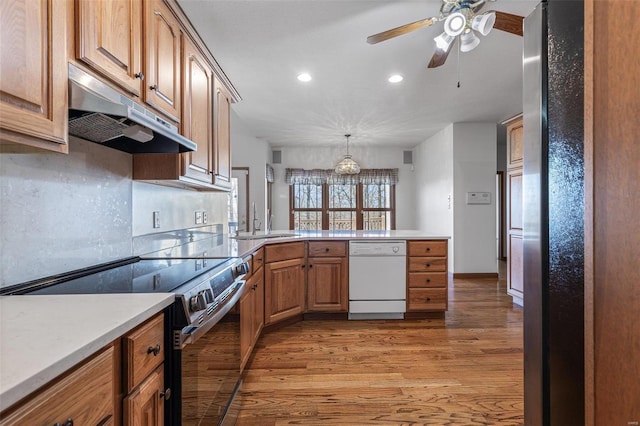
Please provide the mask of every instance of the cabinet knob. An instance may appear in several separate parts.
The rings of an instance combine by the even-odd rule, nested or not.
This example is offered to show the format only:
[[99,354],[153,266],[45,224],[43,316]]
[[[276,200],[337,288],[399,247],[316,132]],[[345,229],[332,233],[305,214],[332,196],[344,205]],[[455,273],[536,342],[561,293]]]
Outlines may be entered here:
[[428,262],[426,265],[427,269],[428,268],[431,266]]
[[161,348],[160,344],[158,344],[154,347],[148,347],[147,352],[147,354],[149,354],[153,353],[154,356],[156,356],[160,353],[161,349]]
[[327,247],[326,249],[325,247],[325,252],[329,252],[330,249]]
[[164,400],[169,400],[171,396],[171,390],[172,389],[168,388],[164,391],[162,391],[159,393],[159,397],[162,398],[166,399]]
[[426,300],[428,302],[432,299],[429,297],[427,297]]
[[426,280],[427,283],[430,283],[431,281],[428,277]]
[[144,76],[145,77],[143,73],[141,72],[139,72],[134,75],[136,79],[144,80]]
[[304,265],[301,265],[301,268],[305,268],[306,265],[302,264]]
[[157,84],[153,84],[155,85],[150,86],[150,89],[154,91],[157,91],[158,87]]
[[312,268],[313,266],[314,265],[309,265],[309,268]]
[[428,246],[428,248],[426,248],[426,251],[429,252],[431,250]]

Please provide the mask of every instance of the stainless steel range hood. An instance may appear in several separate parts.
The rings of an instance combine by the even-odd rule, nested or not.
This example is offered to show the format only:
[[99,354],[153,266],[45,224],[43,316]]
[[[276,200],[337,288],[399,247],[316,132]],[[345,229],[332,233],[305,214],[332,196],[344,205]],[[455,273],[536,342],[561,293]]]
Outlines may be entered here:
[[69,134],[74,136],[129,153],[175,153],[195,151],[197,147],[195,143],[179,134],[176,126],[136,103],[109,86],[70,63],[69,66]]

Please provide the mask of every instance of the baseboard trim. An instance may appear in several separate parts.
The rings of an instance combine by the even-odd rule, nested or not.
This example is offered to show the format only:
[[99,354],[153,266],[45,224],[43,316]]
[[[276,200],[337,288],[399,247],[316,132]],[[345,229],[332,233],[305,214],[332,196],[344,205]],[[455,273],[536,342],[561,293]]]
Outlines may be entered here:
[[498,279],[498,273],[453,273],[453,278],[470,279],[481,278],[485,278]]

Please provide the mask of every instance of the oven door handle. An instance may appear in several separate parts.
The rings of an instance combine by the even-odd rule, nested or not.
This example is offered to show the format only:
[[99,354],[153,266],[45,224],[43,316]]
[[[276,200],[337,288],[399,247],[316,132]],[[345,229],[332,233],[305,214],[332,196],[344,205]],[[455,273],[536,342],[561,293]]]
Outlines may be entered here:
[[181,350],[187,345],[196,342],[200,337],[206,333],[220,321],[236,304],[244,293],[246,281],[242,280],[238,280],[236,283],[236,289],[223,303],[212,316],[199,326],[190,328],[188,332],[184,332],[181,330],[174,331],[174,349]]

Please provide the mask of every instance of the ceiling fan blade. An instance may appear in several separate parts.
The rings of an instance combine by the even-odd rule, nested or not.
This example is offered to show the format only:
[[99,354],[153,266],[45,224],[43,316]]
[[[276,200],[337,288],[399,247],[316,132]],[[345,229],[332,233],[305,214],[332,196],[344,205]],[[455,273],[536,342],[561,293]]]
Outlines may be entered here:
[[395,28],[367,37],[367,43],[374,44],[408,33],[418,29],[432,25],[432,24],[438,20],[435,18],[428,18],[411,23]]
[[495,11],[496,19],[493,28],[513,34],[523,36],[523,23],[524,17],[503,12]]
[[428,68],[435,68],[440,66],[444,64],[452,48],[456,41],[452,41],[445,50],[437,47],[427,67]]

